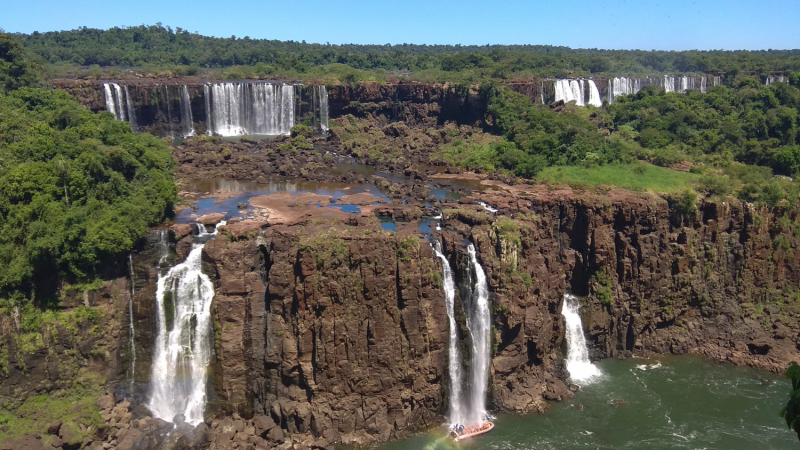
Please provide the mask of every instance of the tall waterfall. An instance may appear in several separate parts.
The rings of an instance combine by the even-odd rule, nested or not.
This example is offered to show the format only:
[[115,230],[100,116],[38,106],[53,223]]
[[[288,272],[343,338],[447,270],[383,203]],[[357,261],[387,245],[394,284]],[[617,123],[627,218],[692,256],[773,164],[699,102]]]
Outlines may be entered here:
[[[165,274],[159,276],[157,288],[157,332],[152,369],[150,409],[156,417],[169,421],[179,414],[184,414],[186,422],[196,425],[203,421],[206,401],[207,367],[211,360],[213,344],[213,328],[210,308],[214,293],[213,282],[201,271],[201,254],[206,241],[213,238],[216,233],[207,233],[204,227],[200,227],[201,232],[195,239],[189,254],[184,262],[173,267]],[[223,220],[218,226],[225,224]]]
[[560,79],[555,81],[555,101],[563,101],[567,103],[575,100],[578,106],[584,106],[585,102],[583,80]]
[[480,423],[486,420],[487,416],[485,404],[488,381],[489,365],[491,361],[491,317],[489,309],[489,299],[488,286],[485,274],[477,259],[474,245],[470,244],[468,248],[470,263],[470,271],[474,273],[476,278],[467,314],[467,326],[472,336],[472,361],[471,365],[469,407],[465,417],[464,423],[469,424]]
[[125,97],[128,115],[128,119],[130,123],[133,130],[136,130],[136,119],[132,101],[131,100],[128,88],[127,86],[123,86]]
[[320,126],[322,132],[326,134],[329,129],[329,110],[327,88],[323,85],[319,85],[317,88],[319,99],[319,104]]
[[640,79],[623,77],[616,77],[609,80],[609,86],[608,97],[609,103],[613,103],[615,98],[621,95],[628,95],[638,93],[641,89],[642,84]]
[[598,107],[602,107],[602,100],[597,87],[593,80],[588,80],[589,90],[589,99],[588,104]]
[[121,87],[115,83],[103,83],[107,111],[111,112],[114,116],[116,120],[125,121],[126,119],[126,108],[124,104]]
[[181,112],[181,132],[185,138],[195,135],[193,124],[193,120],[191,108],[191,102],[187,85],[183,85],[180,91],[181,97],[180,96]]
[[463,424],[468,422],[465,416],[465,408],[462,395],[462,363],[458,343],[458,326],[455,315],[455,285],[453,273],[450,267],[449,262],[442,252],[441,244],[435,240],[434,248],[435,254],[441,261],[443,269],[443,284],[447,313],[449,321],[448,365],[449,379],[449,406],[448,419],[451,424],[459,423]]
[[580,306],[578,300],[575,296],[567,294],[564,298],[562,313],[565,319],[566,325],[566,335],[568,348],[566,365],[569,372],[571,380],[578,382],[587,382],[601,374],[600,370],[590,362],[586,342],[583,331],[582,321],[579,312]]
[[213,84],[206,91],[209,98],[206,103],[209,123],[208,130],[209,134],[217,134],[222,136],[253,135],[289,135],[295,119],[295,87],[290,85],[279,85],[263,82],[231,82]]

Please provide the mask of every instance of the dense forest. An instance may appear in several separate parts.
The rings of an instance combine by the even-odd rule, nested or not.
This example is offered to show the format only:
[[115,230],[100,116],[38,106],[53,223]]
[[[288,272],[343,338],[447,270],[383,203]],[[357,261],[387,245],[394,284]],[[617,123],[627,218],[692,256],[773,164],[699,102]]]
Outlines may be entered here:
[[[762,76],[774,71],[800,71],[800,50],[736,51],[666,51],[575,49],[542,45],[502,45],[468,46],[398,44],[394,45],[337,45],[257,39],[242,37],[216,38],[158,24],[153,26],[119,27],[103,30],[83,27],[77,30],[15,35],[22,44],[45,63],[129,67],[158,66],[179,66],[182,73],[187,73],[187,68],[228,68],[236,66],[253,68],[243,74],[259,76],[279,75],[287,77],[326,72],[322,67],[338,65],[360,71],[402,71],[443,72],[439,78],[488,78],[509,79],[535,75],[556,77],[585,76],[592,74],[619,74],[640,75],[660,73],[724,73],[732,79],[742,71]],[[341,70],[345,67],[329,67],[329,70]]]
[[448,162],[474,168],[506,170],[525,178],[536,178],[545,168],[557,166],[575,166],[588,169],[623,163],[634,171],[646,170],[644,166],[636,166],[637,161],[646,161],[662,167],[683,165],[696,175],[695,190],[710,195],[724,195],[736,193],[745,201],[765,200],[773,205],[785,198],[797,199],[796,185],[772,174],[795,176],[800,172],[800,89],[782,82],[764,86],[752,80],[743,80],[733,88],[718,86],[705,95],[697,92],[668,93],[656,86],[646,86],[639,94],[621,97],[618,102],[601,108],[566,105],[559,111],[535,105],[528,98],[500,85],[488,83],[481,87],[481,93],[488,105],[490,131],[503,137],[503,141],[488,143],[457,141],[444,147],[440,156]]
[[172,179],[174,162],[167,144],[149,134],[134,134],[128,123],[114,120],[110,113],[92,113],[71,99],[65,92],[42,88],[34,65],[29,64],[24,50],[8,36],[0,35],[0,132],[0,275],[0,309],[6,313],[30,307],[33,300],[40,308],[55,300],[56,291],[68,283],[90,283],[107,273],[145,234],[149,226],[159,223],[171,214],[177,191]]

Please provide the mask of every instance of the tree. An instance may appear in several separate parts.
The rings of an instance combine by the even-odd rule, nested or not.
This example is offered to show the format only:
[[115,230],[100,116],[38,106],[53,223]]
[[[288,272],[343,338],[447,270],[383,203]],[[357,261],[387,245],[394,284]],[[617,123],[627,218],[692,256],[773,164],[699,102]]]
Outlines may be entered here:
[[786,421],[788,427],[797,433],[799,440],[800,438],[800,367],[796,362],[792,362],[786,372],[785,376],[791,380],[792,388],[787,406],[783,408],[780,414]]
[[25,86],[33,86],[39,83],[38,67],[20,44],[8,34],[0,33],[0,92],[13,90]]

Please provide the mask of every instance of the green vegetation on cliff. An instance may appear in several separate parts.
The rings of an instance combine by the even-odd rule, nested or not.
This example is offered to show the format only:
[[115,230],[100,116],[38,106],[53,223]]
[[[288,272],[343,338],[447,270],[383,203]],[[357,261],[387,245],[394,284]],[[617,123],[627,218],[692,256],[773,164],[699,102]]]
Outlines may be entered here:
[[[598,108],[567,105],[552,107],[535,105],[526,96],[512,92],[508,87],[486,82],[480,89],[487,106],[488,130],[503,137],[500,142],[480,143],[461,141],[442,146],[435,157],[464,167],[507,170],[518,176],[581,186],[605,185],[660,192],[677,192],[689,187],[705,194],[723,196],[736,193],[746,201],[763,200],[771,206],[788,197],[797,198],[797,186],[783,176],[797,176],[800,172],[800,88],[783,83],[762,86],[751,80],[745,80],[734,88],[720,86],[705,94],[695,92],[667,93],[655,86],[646,86],[639,94],[620,97],[616,103]],[[683,171],[663,170],[653,166],[679,169]]]
[[[60,285],[89,282],[109,271],[124,253],[129,252],[150,226],[163,220],[171,211],[177,191],[172,179],[174,161],[167,145],[148,134],[134,134],[127,123],[114,120],[110,113],[93,113],[81,107],[64,92],[25,87],[37,84],[29,69],[18,70],[26,56],[18,52],[6,57],[0,76],[8,80],[5,87],[18,88],[5,94],[0,91],[0,299],[3,307],[24,305],[33,299],[40,307],[50,302]],[[7,41],[5,35],[0,35],[0,44]]]

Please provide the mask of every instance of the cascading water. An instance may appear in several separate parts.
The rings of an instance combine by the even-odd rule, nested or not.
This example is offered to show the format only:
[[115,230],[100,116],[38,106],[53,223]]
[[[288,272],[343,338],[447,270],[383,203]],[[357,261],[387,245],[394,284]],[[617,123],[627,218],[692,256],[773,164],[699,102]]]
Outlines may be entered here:
[[[157,336],[155,345],[151,383],[151,398],[148,406],[155,416],[171,422],[177,414],[184,414],[186,422],[195,425],[202,423],[206,401],[207,367],[211,360],[213,344],[213,336],[210,305],[214,296],[213,282],[201,271],[201,255],[205,243],[217,233],[207,233],[204,227],[200,227],[200,234],[196,236],[191,251],[184,262],[173,267],[165,274],[160,274],[157,287]],[[223,220],[218,226],[225,225]]]
[[193,121],[191,107],[191,103],[188,88],[185,84],[181,89],[181,124],[183,137],[188,137],[195,136],[195,132],[193,126]]
[[[290,85],[278,85],[262,82],[215,83],[205,90],[209,133],[223,136],[252,135],[289,135],[294,122],[295,116],[295,87]],[[327,91],[325,100],[327,104]]]
[[323,85],[319,85],[318,88],[319,100],[320,128],[323,133],[327,133],[329,129],[329,110],[327,88]]
[[123,86],[124,91],[125,95],[127,110],[128,114],[128,118],[132,129],[136,131],[136,120],[132,101],[131,100],[128,88],[127,86]]
[[115,120],[126,121],[126,109],[123,104],[122,89],[117,83],[103,83],[106,106],[106,110],[114,114]]
[[435,240],[434,250],[437,257],[441,260],[443,271],[443,284],[447,313],[449,321],[449,347],[448,351],[449,391],[449,407],[448,419],[451,424],[463,424],[468,422],[465,414],[465,405],[463,404],[461,358],[458,345],[458,326],[455,315],[455,285],[453,273],[450,267],[449,262],[442,252],[441,244]]
[[575,80],[563,79],[555,80],[555,102],[562,101],[565,103],[568,103],[572,101],[576,101],[576,103],[580,104],[579,100],[576,96],[576,94],[570,81],[574,81]]
[[468,249],[470,264],[470,271],[475,273],[475,284],[470,301],[469,310],[467,314],[467,325],[472,338],[472,359],[470,379],[469,385],[471,389],[469,400],[469,407],[465,415],[464,423],[469,424],[482,423],[488,418],[485,406],[485,401],[488,384],[489,365],[491,360],[491,317],[489,309],[489,298],[488,287],[485,274],[477,259],[474,245],[470,244]]
[[609,103],[613,103],[615,98],[621,95],[628,95],[638,93],[641,89],[642,84],[640,79],[623,77],[616,77],[609,80],[610,87],[608,95]]
[[588,80],[589,88],[589,99],[588,104],[598,107],[602,107],[602,100],[597,87],[593,80]]
[[601,375],[600,370],[590,362],[588,354],[588,350],[583,332],[582,321],[579,312],[580,306],[577,297],[567,294],[564,298],[562,313],[565,319],[566,327],[566,335],[568,348],[567,355],[567,369],[570,373],[570,379],[575,382],[581,382],[586,383]]

